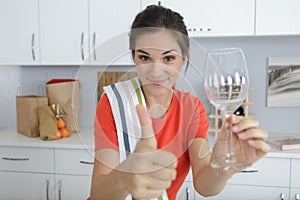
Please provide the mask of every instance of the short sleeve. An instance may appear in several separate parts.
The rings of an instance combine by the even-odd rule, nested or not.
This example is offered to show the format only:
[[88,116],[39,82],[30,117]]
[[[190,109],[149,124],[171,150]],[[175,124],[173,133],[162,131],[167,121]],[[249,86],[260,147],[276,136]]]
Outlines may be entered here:
[[118,142],[116,128],[115,122],[113,116],[112,111],[107,95],[104,93],[101,97],[98,103],[94,122],[94,129],[95,147],[95,151],[106,148],[110,148],[118,150]]
[[192,118],[188,133],[189,133],[188,138],[189,141],[195,138],[200,138],[207,139],[208,135],[208,130],[209,126],[208,119],[207,117],[205,108],[201,101],[198,98],[196,103],[192,114]]

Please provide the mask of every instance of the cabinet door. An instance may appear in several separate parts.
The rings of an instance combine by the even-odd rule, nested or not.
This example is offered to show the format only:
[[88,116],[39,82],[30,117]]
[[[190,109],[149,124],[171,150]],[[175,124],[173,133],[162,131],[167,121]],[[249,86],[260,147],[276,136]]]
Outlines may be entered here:
[[90,195],[91,180],[91,176],[81,176],[61,175],[56,175],[55,178],[55,183],[56,181],[55,188],[55,192],[55,199],[58,200],[70,200],[68,199],[77,200],[82,200],[87,199]]
[[256,199],[271,200],[278,200],[285,199],[285,200],[289,199],[289,188],[273,187],[252,186],[240,185],[227,185],[221,193],[215,196],[205,198],[198,194],[194,195],[197,197],[194,199],[199,200],[205,199],[212,200],[242,200],[252,200]]
[[291,164],[291,187],[300,188],[300,159],[292,159]]
[[105,1],[105,2],[97,0],[90,0],[90,44],[91,52],[90,57],[91,63],[96,64],[101,64],[105,65],[112,64],[132,64],[131,54],[129,50],[128,33],[130,29],[132,22],[136,15],[140,10],[140,0],[125,0],[121,1],[117,0]]
[[177,194],[176,199],[177,200],[194,200],[195,198],[195,191],[193,186],[193,182],[187,182],[187,181],[183,183],[180,189]]
[[300,34],[300,11],[299,13],[300,1],[298,0],[257,0],[256,7],[256,35],[285,35]]
[[300,187],[299,189],[297,188],[291,188],[290,193],[290,200],[300,200]]
[[[200,36],[231,36],[254,35],[254,22],[255,4],[255,0],[248,0],[244,1],[234,0],[213,0],[209,1],[203,0],[192,0],[188,2],[184,1],[166,0],[162,1],[162,5],[180,13],[183,17],[189,31],[189,35],[197,37]],[[142,8],[145,8],[150,2],[153,3],[152,1],[142,0]]]
[[1,199],[23,199],[27,200],[32,199],[45,200],[54,199],[54,175],[49,174],[27,173],[8,172],[4,172],[0,171],[0,189]]
[[40,10],[40,23],[41,45],[41,60],[42,64],[83,64],[88,55],[88,0],[39,0]]
[[38,16],[38,0],[0,0],[0,28],[1,26],[0,35],[0,65],[9,65],[32,64],[38,64],[40,59],[39,56],[39,39]]

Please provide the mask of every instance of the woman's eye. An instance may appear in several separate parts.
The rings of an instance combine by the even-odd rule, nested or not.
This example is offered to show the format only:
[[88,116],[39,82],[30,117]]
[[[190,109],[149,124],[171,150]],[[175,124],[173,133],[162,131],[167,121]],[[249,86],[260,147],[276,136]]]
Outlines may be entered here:
[[140,55],[142,56],[139,56],[140,60],[145,61],[150,61],[150,57],[144,55]]
[[164,57],[165,62],[172,62],[175,58],[175,56],[168,56]]

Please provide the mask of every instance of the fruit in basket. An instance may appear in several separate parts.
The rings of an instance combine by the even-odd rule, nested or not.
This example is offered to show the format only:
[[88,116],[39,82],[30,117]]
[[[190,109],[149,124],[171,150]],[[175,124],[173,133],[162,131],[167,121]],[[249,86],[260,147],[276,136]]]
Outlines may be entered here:
[[66,127],[66,123],[64,119],[62,118],[58,118],[57,121],[57,126],[60,130],[61,129]]

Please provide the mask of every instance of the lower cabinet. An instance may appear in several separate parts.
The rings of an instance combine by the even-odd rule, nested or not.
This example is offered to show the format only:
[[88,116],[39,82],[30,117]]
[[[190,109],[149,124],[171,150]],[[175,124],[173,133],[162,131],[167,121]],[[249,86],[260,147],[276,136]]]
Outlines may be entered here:
[[232,185],[228,184],[221,193],[215,196],[209,197],[202,197],[201,195],[197,194],[195,196],[195,200],[201,200],[205,199],[212,200],[252,200],[256,199],[261,200],[259,199],[268,200],[288,200],[289,198],[289,188],[269,187],[258,186],[238,185]]
[[193,186],[193,182],[187,181],[185,182],[184,182],[177,194],[176,199],[177,200],[194,200],[195,198],[195,191]]
[[290,193],[290,200],[300,200],[300,188],[291,188]]
[[58,200],[68,200],[72,199],[73,200],[84,200],[88,198],[90,194],[91,178],[91,176],[81,176],[75,175],[77,176],[71,175],[55,175],[55,199]]
[[84,200],[88,198],[90,194],[91,179],[93,164],[93,150],[83,149],[77,149],[41,148],[15,147],[0,147],[0,199],[7,200],[71,200]]
[[55,184],[54,179],[54,175],[52,174],[27,173],[23,172],[16,172],[0,171],[0,199],[11,200],[16,200],[20,199],[25,200],[32,200],[36,199],[41,200],[45,200],[54,199],[54,186]]

